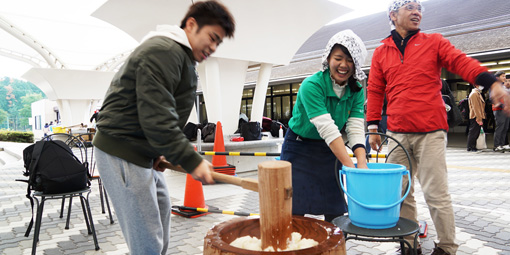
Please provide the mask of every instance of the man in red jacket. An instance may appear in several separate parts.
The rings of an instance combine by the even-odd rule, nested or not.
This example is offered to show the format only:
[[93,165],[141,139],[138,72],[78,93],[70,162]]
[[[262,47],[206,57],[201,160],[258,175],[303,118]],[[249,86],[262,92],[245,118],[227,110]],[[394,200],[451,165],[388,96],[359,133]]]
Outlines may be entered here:
[[[427,34],[420,32],[419,26],[421,21],[423,8],[419,0],[394,0],[388,8],[389,23],[396,28],[391,33],[374,52],[372,60],[368,84],[367,118],[369,132],[376,132],[381,115],[384,95],[387,99],[387,126],[388,134],[401,142],[410,154],[413,172],[412,177],[418,177],[437,232],[439,241],[432,254],[455,254],[458,246],[455,242],[455,229],[454,214],[448,187],[445,153],[448,126],[445,106],[441,96],[441,68],[445,68],[451,72],[458,74],[472,84],[479,84],[492,89],[491,96],[493,100],[504,100],[510,103],[510,95],[503,91],[498,81],[477,61],[468,57],[439,34]],[[401,216],[418,222],[413,187],[402,205]],[[408,165],[407,157],[393,153],[388,162]],[[369,141],[373,149],[380,149],[381,139],[376,135],[371,135]],[[409,250],[403,250],[401,254],[408,254]],[[510,105],[504,109],[510,113]],[[389,149],[396,145],[389,143]],[[403,185],[407,185],[407,178]]]

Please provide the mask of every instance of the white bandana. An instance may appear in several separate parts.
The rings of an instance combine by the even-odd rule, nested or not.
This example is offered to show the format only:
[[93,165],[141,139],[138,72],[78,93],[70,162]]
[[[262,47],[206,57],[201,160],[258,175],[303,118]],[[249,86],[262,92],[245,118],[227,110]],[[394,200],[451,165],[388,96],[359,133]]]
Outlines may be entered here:
[[338,44],[342,45],[347,48],[354,62],[355,70],[354,78],[360,81],[366,78],[365,73],[360,69],[364,62],[367,55],[367,51],[365,46],[362,40],[351,30],[347,29],[339,32],[332,37],[329,41],[322,56],[322,70],[323,72],[329,68],[328,60],[327,59],[334,45]]
[[[409,3],[415,2],[421,5],[421,1],[419,0],[395,0],[391,2],[388,8],[388,12],[387,12],[389,20],[390,20],[390,25],[392,24],[391,21],[391,15],[390,17],[391,12],[396,11],[403,6]],[[424,9],[422,5],[422,13]]]

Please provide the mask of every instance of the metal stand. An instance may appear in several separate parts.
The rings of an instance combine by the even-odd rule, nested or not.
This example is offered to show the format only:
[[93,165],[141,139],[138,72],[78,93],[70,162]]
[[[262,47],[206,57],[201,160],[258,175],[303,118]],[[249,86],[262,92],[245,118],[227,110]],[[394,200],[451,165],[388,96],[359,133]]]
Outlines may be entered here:
[[[403,251],[406,243],[413,255],[418,253],[416,249],[419,230],[419,225],[412,221],[401,217],[395,227],[384,229],[370,229],[358,227],[351,223],[351,221],[348,216],[341,216],[334,219],[332,223],[343,231],[346,241],[350,239],[373,242],[393,242],[400,243],[401,249]],[[414,240],[414,249],[408,241],[404,240],[404,236],[415,235]]]

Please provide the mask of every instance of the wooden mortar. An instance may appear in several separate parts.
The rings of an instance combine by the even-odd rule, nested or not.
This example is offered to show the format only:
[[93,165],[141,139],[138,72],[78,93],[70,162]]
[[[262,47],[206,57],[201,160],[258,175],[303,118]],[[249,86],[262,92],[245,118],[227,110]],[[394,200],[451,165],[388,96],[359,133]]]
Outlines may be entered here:
[[308,238],[313,239],[318,242],[317,246],[299,250],[275,252],[263,251],[254,251],[235,247],[230,245],[231,242],[240,237],[249,236],[261,238],[260,224],[259,219],[250,219],[243,217],[233,219],[219,224],[210,229],[204,239],[204,255],[267,255],[271,254],[286,255],[346,255],[345,239],[342,231],[331,223],[311,218],[300,216],[293,216],[292,221],[292,232],[299,232],[303,238]]

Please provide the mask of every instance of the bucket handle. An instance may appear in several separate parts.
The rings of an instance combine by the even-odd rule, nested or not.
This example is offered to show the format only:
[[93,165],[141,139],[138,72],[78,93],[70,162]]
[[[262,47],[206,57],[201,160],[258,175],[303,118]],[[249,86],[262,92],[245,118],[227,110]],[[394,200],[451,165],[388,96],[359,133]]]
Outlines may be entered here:
[[[411,182],[407,185],[408,187],[406,192],[400,200],[389,205],[367,205],[358,201],[351,196],[346,190],[344,186],[342,181],[340,181],[341,187],[344,192],[352,201],[361,206],[370,209],[388,209],[394,207],[402,202],[407,196],[410,190],[411,186]],[[409,170],[405,170],[405,174],[409,175],[408,176],[409,181],[410,179],[410,174]],[[341,175],[345,175],[345,170],[341,169]]]

